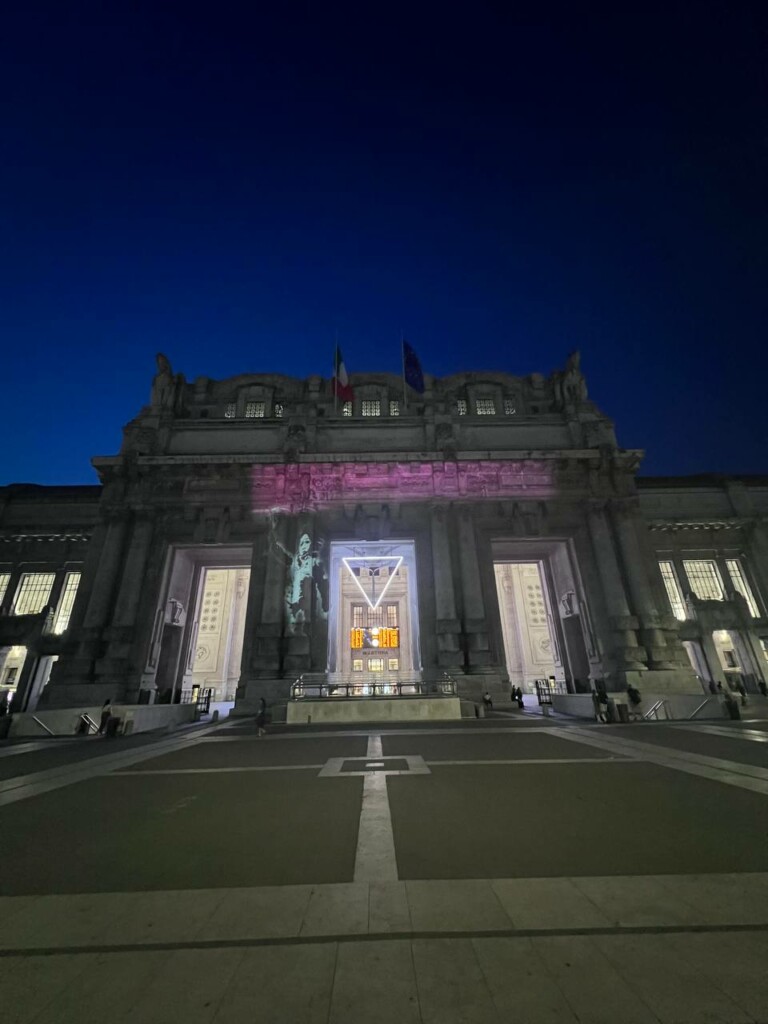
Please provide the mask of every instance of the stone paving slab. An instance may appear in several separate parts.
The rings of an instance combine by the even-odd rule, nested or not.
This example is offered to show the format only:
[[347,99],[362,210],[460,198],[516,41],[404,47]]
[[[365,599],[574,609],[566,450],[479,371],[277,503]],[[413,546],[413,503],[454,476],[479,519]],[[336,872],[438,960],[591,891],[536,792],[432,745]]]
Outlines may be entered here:
[[619,738],[655,744],[666,749],[681,750],[710,757],[714,757],[759,767],[768,768],[768,744],[747,742],[737,734],[731,737],[691,729],[665,726],[646,725],[626,725]]
[[405,735],[382,735],[383,753],[389,756],[417,753],[428,762],[468,760],[569,759],[594,759],[595,749],[587,745],[553,736],[544,731],[506,730],[487,734],[470,734],[454,735],[446,734],[412,737]]
[[233,947],[284,941],[302,944],[354,936],[389,937],[502,934],[532,936],[549,933],[685,932],[690,929],[768,928],[768,873],[726,875],[503,879],[342,884],[146,892],[91,893],[34,897],[28,901],[0,898],[0,953],[84,950],[120,950],[224,944]]
[[[353,776],[330,780],[318,779],[316,771],[154,776],[145,781],[137,776],[98,777],[0,809],[0,895],[112,891],[119,887],[134,890],[323,883],[353,879],[363,779]],[[55,837],[55,857],[44,837]]]
[[0,996],[4,1024],[212,1024],[251,1024],[255,1021],[285,1024],[508,1024],[762,1024],[768,1019],[768,993],[763,970],[768,951],[767,934],[741,935],[618,936],[615,940],[582,936],[523,938],[506,937],[406,939],[317,943],[307,946],[276,945],[242,949],[222,948],[6,958],[1,961]]
[[637,865],[647,874],[762,870],[766,865],[765,833],[768,809],[764,796],[653,764],[617,761],[608,765],[572,763],[565,772],[562,765],[536,764],[465,766],[431,765],[431,775],[389,777],[387,782],[400,879],[594,875],[597,850],[601,863],[621,875]]
[[321,764],[332,757],[365,757],[367,742],[366,736],[342,737],[336,739],[316,738],[297,739],[265,737],[258,738],[254,735],[250,738],[231,743],[214,738],[156,758],[152,758],[130,767],[132,772],[152,771],[159,769],[200,769],[226,767],[309,765]]

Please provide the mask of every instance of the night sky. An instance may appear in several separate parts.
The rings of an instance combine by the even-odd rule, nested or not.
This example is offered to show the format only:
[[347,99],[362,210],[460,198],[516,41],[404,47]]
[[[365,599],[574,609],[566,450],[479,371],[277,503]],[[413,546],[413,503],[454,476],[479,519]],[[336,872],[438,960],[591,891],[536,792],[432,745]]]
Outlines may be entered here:
[[330,376],[336,331],[350,372],[399,371],[401,327],[430,374],[485,370],[550,373],[579,347],[591,397],[616,423],[620,445],[647,449],[644,474],[768,473],[768,361],[765,332],[768,309],[768,3],[502,5],[290,4],[17,2],[4,14],[0,45],[0,328],[3,340],[0,482],[95,483],[89,458],[118,451],[122,427],[148,400],[158,350],[188,379],[265,372]]

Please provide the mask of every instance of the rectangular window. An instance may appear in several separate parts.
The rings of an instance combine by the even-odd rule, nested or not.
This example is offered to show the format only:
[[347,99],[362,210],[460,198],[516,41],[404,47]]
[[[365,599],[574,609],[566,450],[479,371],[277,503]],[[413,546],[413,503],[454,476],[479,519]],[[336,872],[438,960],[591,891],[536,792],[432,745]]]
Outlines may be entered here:
[[2,602],[8,587],[11,577],[11,573],[0,573],[0,605]]
[[458,399],[456,409],[458,415],[461,416],[467,415],[468,410],[467,401],[464,399]]
[[485,398],[476,400],[476,415],[496,415],[496,409],[494,400],[490,398]]
[[734,650],[727,649],[723,651],[724,664],[726,668],[738,668],[735,652]]
[[345,417],[351,417],[353,414],[353,403],[350,401],[345,401],[342,405],[342,415]]
[[48,602],[55,578],[55,573],[28,573],[22,575],[20,585],[14,603],[12,614],[17,615],[38,614]]
[[263,401],[248,401],[245,406],[245,418],[264,418],[266,403]]
[[225,418],[230,419],[234,419],[236,416],[236,402],[231,402],[226,404],[225,411]]
[[284,407],[282,403],[275,403],[274,408],[274,416],[277,418],[282,418],[284,414]]
[[399,658],[388,658],[388,667],[389,671],[399,671]]
[[379,416],[381,411],[381,405],[380,400],[376,399],[372,400],[362,400],[361,412],[363,416]]
[[724,595],[721,578],[714,560],[684,560],[683,564],[689,583],[694,594],[701,600],[712,600],[723,601]]
[[353,628],[361,628],[365,625],[364,618],[364,605],[352,605],[352,624]]
[[65,632],[68,627],[75,599],[81,576],[80,572],[71,572],[66,575],[65,581],[55,619],[53,630],[54,634],[61,634]]
[[745,576],[741,565],[739,559],[726,559],[726,567],[730,576],[734,589],[738,593],[746,600],[750,613],[753,618],[760,618],[760,612],[751,589]]
[[363,660],[357,658],[352,660],[352,670],[355,672],[363,672]]
[[368,658],[368,670],[371,672],[382,672],[384,669],[384,658]]
[[504,415],[514,415],[516,412],[516,405],[514,400],[510,399],[504,399]]
[[389,416],[400,416],[400,404],[398,400],[391,400],[389,403]]
[[391,628],[398,628],[398,608],[397,604],[390,604],[386,606],[387,626]]
[[672,561],[659,561],[659,567],[673,614],[676,619],[682,621],[687,618],[685,603],[683,597],[674,569]]
[[7,670],[5,677],[4,683],[9,685],[13,685],[17,682],[18,667],[12,667]]

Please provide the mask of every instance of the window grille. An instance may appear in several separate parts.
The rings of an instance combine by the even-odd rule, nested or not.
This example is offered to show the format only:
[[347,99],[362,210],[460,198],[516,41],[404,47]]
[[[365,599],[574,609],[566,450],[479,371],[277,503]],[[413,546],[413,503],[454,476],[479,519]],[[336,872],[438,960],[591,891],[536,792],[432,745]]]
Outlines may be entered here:
[[236,402],[231,402],[227,404],[225,410],[225,418],[230,419],[234,419],[236,416]]
[[356,672],[363,672],[363,659],[353,659],[352,664],[352,670]]
[[495,403],[492,398],[482,398],[476,400],[476,415],[496,415],[496,410]]
[[400,404],[398,400],[391,400],[389,403],[389,416],[400,416]]
[[353,414],[353,405],[351,401],[345,401],[342,405],[342,415],[345,417],[351,417]]
[[362,628],[364,625],[364,605],[352,605],[352,624],[353,628]]
[[687,618],[685,603],[683,597],[677,578],[674,571],[674,567],[672,561],[659,561],[659,567],[673,614],[676,619],[682,621]]
[[388,665],[389,671],[399,671],[399,658],[389,658],[388,661]]
[[461,416],[467,415],[468,409],[467,401],[464,399],[458,399],[456,405],[456,410],[458,415]]
[[516,405],[514,400],[510,399],[504,399],[504,415],[514,415],[516,412]]
[[751,589],[745,576],[741,565],[739,559],[726,559],[726,566],[735,590],[745,599],[748,605],[750,613],[753,618],[760,618],[760,612]]
[[245,418],[264,418],[265,414],[265,409],[266,403],[263,401],[248,401],[245,406]]
[[28,573],[22,575],[20,585],[16,597],[13,609],[13,615],[19,615],[38,614],[48,602],[55,578],[55,573]]
[[61,634],[65,632],[68,627],[75,599],[81,576],[79,572],[67,573],[61,597],[55,619],[53,630],[54,634]]
[[282,418],[284,414],[284,407],[282,403],[275,403],[274,410],[274,416],[277,418]]
[[384,669],[384,658],[368,658],[368,668],[369,672],[382,672]]
[[11,575],[10,573],[0,573],[0,605],[2,602],[8,587],[10,581]]
[[714,560],[684,560],[683,564],[689,583],[694,594],[701,600],[712,600],[723,601],[724,595],[721,578]]
[[376,399],[370,400],[363,400],[361,410],[363,416],[379,416],[381,411],[381,405],[380,400]]
[[387,626],[391,628],[397,628],[398,624],[398,608],[397,604],[389,604],[386,606]]

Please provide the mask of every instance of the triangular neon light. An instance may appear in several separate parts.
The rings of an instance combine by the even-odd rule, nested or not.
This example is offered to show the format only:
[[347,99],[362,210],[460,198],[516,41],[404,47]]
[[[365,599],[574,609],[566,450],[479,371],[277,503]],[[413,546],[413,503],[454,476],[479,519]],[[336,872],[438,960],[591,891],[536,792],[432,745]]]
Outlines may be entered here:
[[[403,560],[403,556],[354,556],[352,557],[343,557],[342,561],[370,608],[375,610],[380,604],[388,590]],[[350,563],[360,564],[369,562],[386,563],[395,563],[384,587],[376,602],[372,603],[370,598],[365,592],[358,577],[353,571]]]

